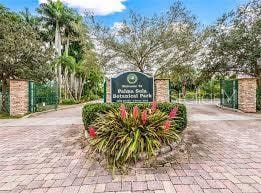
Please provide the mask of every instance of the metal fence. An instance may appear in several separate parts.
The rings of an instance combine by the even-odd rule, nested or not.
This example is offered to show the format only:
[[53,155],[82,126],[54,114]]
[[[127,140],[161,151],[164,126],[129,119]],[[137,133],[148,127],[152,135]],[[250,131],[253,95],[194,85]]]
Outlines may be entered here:
[[257,97],[256,100],[256,105],[257,111],[261,111],[261,88],[257,88],[256,97]]
[[29,112],[38,112],[47,110],[52,109],[57,109],[58,103],[58,87],[56,82],[52,81],[44,84],[40,83],[36,83],[32,81],[30,81],[29,84]]
[[9,113],[10,111],[10,100],[9,91],[9,87],[7,87],[6,91],[5,96],[3,96],[2,87],[2,83],[0,80],[0,112],[2,112]]
[[0,92],[0,112],[4,112],[9,113],[10,111],[10,104],[9,106],[10,102],[8,101],[10,101],[9,92],[7,92],[5,96],[5,100],[3,103],[4,97],[2,92]]
[[220,104],[223,106],[231,108],[238,109],[238,80],[221,80],[220,83]]

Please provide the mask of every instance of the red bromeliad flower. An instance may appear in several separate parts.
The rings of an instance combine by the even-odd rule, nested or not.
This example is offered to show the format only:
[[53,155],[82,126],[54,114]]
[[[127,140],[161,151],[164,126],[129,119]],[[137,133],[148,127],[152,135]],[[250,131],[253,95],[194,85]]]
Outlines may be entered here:
[[95,138],[96,136],[96,132],[94,128],[92,127],[90,127],[88,131],[91,138]]
[[144,125],[146,124],[148,117],[147,110],[144,110],[142,113],[141,118],[143,126]]
[[152,104],[151,111],[154,112],[157,110],[157,102],[155,100]]
[[165,131],[169,131],[169,130],[171,126],[171,121],[167,120],[164,124],[164,129]]
[[127,112],[124,104],[122,104],[120,108],[120,110],[121,118],[124,119],[127,117]]
[[138,118],[139,114],[139,110],[138,106],[135,106],[133,109],[133,118],[136,119]]
[[173,108],[169,114],[169,119],[174,119],[176,117],[178,110],[177,108]]

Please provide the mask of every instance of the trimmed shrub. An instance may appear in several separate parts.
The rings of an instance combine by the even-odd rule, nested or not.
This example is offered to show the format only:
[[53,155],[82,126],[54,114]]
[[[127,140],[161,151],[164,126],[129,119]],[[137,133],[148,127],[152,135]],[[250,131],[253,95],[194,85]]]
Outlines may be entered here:
[[[106,112],[113,110],[117,110],[121,107],[121,103],[99,103],[97,104],[88,104],[83,107],[82,114],[83,122],[86,130],[98,116],[99,114],[103,114]],[[168,114],[173,108],[177,108],[178,109],[177,116],[180,118],[176,120],[176,129],[180,131],[184,130],[186,128],[187,124],[187,114],[185,105],[178,103],[169,103],[166,102],[162,103],[158,103],[158,108],[159,110]],[[151,104],[152,103],[125,103],[126,109],[131,110],[136,106],[142,109],[150,108]]]

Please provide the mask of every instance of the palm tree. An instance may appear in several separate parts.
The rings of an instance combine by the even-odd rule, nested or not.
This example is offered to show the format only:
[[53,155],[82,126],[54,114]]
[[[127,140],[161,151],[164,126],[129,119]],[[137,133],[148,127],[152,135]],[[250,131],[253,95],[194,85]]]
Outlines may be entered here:
[[[41,15],[41,19],[45,24],[48,27],[52,26],[55,30],[54,44],[59,58],[62,54],[62,37],[61,33],[62,29],[71,18],[70,17],[71,13],[70,15],[71,10],[67,7],[59,0],[56,1],[48,0],[48,2],[43,4],[42,3],[39,9],[38,7],[38,13],[42,14]],[[58,66],[56,67],[58,79],[58,83],[60,90],[60,96],[61,94],[62,70],[61,65],[61,64],[58,63]]]
[[31,14],[28,8],[25,8],[25,10],[20,12],[20,14],[23,20],[27,23],[34,29],[38,31],[40,26],[39,24],[40,22],[39,18]]

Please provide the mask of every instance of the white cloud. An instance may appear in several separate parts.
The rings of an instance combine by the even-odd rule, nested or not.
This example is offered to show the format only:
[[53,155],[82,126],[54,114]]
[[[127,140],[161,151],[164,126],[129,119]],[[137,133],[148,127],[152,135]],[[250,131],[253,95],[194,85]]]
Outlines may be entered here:
[[[96,15],[104,16],[107,15],[112,14],[117,12],[121,12],[126,9],[126,7],[123,3],[127,0],[63,0],[61,1],[65,3],[69,6],[74,8],[78,8],[82,10],[94,13]],[[48,1],[46,0],[39,0],[39,3],[45,3]]]

